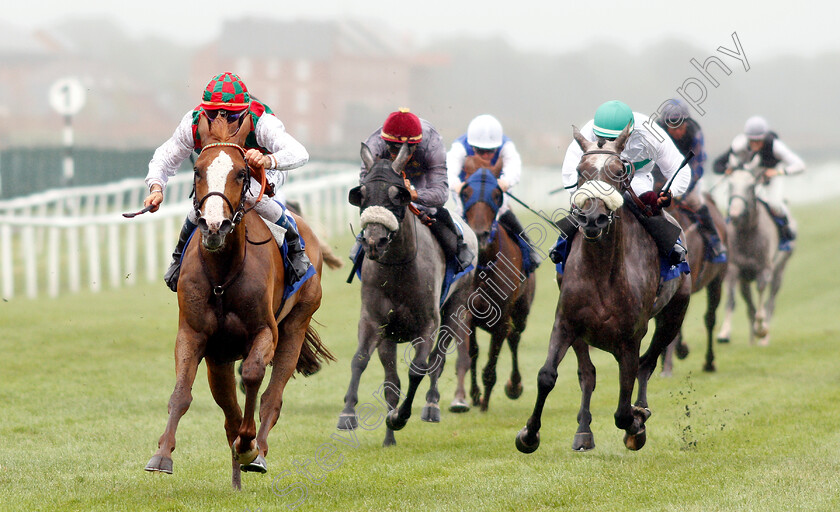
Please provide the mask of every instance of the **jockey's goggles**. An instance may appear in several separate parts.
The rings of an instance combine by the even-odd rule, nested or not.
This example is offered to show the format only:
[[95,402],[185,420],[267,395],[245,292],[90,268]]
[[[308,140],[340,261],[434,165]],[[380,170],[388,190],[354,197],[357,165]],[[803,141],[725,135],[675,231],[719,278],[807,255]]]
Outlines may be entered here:
[[221,115],[228,123],[237,122],[242,116],[248,112],[248,110],[243,110],[236,112],[230,110],[222,109],[206,109],[205,107],[204,112],[210,121],[214,121],[217,117]]
[[489,149],[472,146],[472,148],[473,152],[479,155],[484,155],[496,152],[496,148]]

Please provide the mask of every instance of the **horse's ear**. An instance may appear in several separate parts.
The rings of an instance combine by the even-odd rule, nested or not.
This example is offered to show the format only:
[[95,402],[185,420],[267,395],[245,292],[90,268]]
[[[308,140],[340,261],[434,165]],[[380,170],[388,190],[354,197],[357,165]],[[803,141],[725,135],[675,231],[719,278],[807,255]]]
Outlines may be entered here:
[[364,195],[365,189],[364,185],[360,185],[351,189],[349,192],[348,199],[349,203],[354,206],[359,207],[361,206],[362,200]]
[[398,154],[393,163],[392,167],[397,174],[402,175],[405,167],[413,152],[408,143],[403,143],[400,149]]
[[590,147],[594,144],[586,139],[575,125],[572,125],[573,129],[573,135],[574,139],[578,144],[583,151],[587,152]]
[[206,115],[201,115],[200,114],[196,131],[196,136],[199,142],[200,141],[202,146],[207,144],[210,131],[210,124],[209,120]]
[[362,160],[365,167],[368,171],[373,167],[374,163],[374,158],[372,153],[369,147],[363,142],[361,144],[360,155]]
[[393,185],[389,187],[388,192],[389,197],[392,203],[397,206],[405,206],[411,202],[411,196],[409,191],[402,187],[398,187]]
[[614,148],[617,153],[621,153],[623,150],[631,131],[631,125],[632,124],[628,123],[616,139],[614,143]]
[[235,142],[239,145],[244,147],[246,140],[252,129],[252,117],[249,112],[245,112],[243,115],[244,118],[238,128],[234,135]]

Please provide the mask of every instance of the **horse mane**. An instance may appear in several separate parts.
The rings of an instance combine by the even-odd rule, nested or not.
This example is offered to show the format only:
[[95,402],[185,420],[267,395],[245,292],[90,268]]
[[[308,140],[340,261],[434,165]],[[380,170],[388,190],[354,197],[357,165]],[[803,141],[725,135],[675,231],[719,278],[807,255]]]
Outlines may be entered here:
[[233,137],[229,130],[227,121],[221,117],[217,117],[210,125],[209,136],[219,142],[227,142]]

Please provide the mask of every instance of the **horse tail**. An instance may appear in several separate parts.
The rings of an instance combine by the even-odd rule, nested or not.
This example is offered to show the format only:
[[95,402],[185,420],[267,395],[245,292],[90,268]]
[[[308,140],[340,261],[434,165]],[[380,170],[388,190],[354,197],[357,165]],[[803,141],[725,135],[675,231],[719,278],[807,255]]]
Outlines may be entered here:
[[322,361],[337,361],[333,355],[322,342],[319,335],[312,326],[308,326],[306,330],[298,361],[296,367],[297,372],[305,376],[309,376],[318,372],[321,368]]
[[329,245],[319,239],[320,248],[322,253],[323,260],[329,268],[334,269],[342,268],[344,264],[342,260],[334,253]]

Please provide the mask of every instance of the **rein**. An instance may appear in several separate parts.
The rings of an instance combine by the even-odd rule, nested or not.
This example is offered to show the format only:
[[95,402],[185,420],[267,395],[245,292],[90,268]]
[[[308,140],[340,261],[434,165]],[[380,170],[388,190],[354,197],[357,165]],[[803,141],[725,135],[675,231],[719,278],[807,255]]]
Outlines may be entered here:
[[[409,211],[419,218],[424,225],[430,226],[436,222],[436,220],[432,218],[427,214],[418,209],[413,203],[409,203],[408,206]],[[401,172],[402,178],[406,180],[408,179],[406,175],[404,170]]]
[[[228,276],[227,280],[220,285],[214,285],[210,275],[210,270],[204,256],[203,251],[199,247],[199,258],[205,275],[212,286],[213,293],[215,298],[215,308],[217,319],[221,319],[223,315],[223,303],[222,296],[227,289],[231,285],[236,281],[241,274],[244,268],[247,255],[247,242],[243,247],[243,256],[234,269]],[[247,238],[247,229],[246,231],[246,240]]]
[[[193,202],[193,206],[197,216],[202,217],[201,208],[206,200],[213,196],[219,196],[226,202],[233,215],[232,222],[234,227],[241,221],[245,214],[254,209],[262,198],[266,189],[266,178],[264,170],[259,177],[261,184],[261,188],[260,193],[253,205],[246,209],[245,206],[246,192],[250,185],[250,180],[254,170],[248,164],[246,159],[245,159],[246,173],[246,178],[243,182],[239,205],[235,208],[229,199],[222,192],[212,191],[205,195],[200,200],[195,196]],[[246,153],[245,149],[237,144],[226,142],[218,142],[205,145],[202,150],[213,147],[231,147],[236,149],[241,153],[244,159]]]

